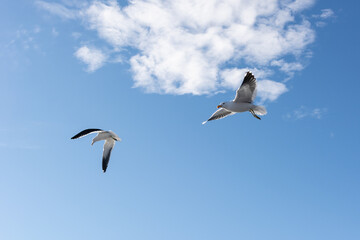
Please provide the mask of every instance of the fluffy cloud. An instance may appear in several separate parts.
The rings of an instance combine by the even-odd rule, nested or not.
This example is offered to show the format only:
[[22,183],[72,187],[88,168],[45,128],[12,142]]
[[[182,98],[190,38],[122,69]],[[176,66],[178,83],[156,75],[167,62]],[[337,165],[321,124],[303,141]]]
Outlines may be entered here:
[[98,49],[94,48],[90,48],[86,46],[84,46],[80,48],[75,52],[75,56],[86,64],[88,65],[87,71],[92,72],[103,66],[103,65],[107,58],[107,56]]
[[258,95],[260,98],[262,103],[263,102],[267,100],[273,101],[277,99],[279,96],[288,91],[288,90],[285,85],[283,83],[270,80],[262,80],[258,82]]
[[[277,71],[282,71],[288,74],[302,69],[301,56],[307,50],[307,46],[314,41],[314,32],[309,21],[300,12],[311,6],[315,0],[197,0],[134,0],[125,6],[121,6],[115,1],[97,1],[77,9],[77,17],[81,18],[88,28],[97,31],[99,37],[107,42],[117,52],[130,48],[134,54],[129,57],[135,87],[140,87],[150,92],[173,94],[211,94],[229,88],[233,89],[238,87],[244,75],[245,69],[256,69],[260,73],[268,73],[267,75],[255,75],[259,80],[259,95],[263,101],[268,100],[272,101],[288,90],[283,83],[269,80],[269,73]],[[62,17],[75,18],[71,13],[75,10],[66,8],[57,4],[37,1],[44,8]],[[90,59],[85,56],[91,51],[87,48],[77,51],[76,55],[85,62],[89,64],[89,69],[96,70],[104,61],[99,64],[91,64]],[[297,59],[289,63],[283,59]]]

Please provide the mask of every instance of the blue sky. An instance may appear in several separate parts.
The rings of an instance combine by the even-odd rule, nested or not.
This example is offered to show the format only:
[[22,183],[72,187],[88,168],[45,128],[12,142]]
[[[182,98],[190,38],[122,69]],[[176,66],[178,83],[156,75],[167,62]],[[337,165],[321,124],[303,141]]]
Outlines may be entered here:
[[[359,148],[359,83],[357,74],[359,50],[358,1],[252,1],[253,5],[242,2],[209,1],[204,5],[193,6],[190,1],[138,1],[131,4],[125,1],[13,1],[5,0],[0,10],[0,83],[0,155],[1,159],[0,178],[0,238],[9,240],[32,239],[173,239],[244,239],[263,240],[360,239]],[[218,103],[232,99],[246,69],[252,70],[260,83],[257,102],[266,106],[268,113],[260,122],[247,112],[201,125],[215,111]],[[69,140],[73,135],[86,128],[112,129],[124,140],[114,147],[106,175],[101,170],[102,142],[91,145],[91,136],[77,140]]]

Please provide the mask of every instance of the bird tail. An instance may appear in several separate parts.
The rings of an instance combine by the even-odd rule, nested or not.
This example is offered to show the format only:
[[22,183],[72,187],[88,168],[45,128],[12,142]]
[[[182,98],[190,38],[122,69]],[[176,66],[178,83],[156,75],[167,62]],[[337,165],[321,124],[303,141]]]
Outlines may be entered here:
[[267,114],[267,110],[264,108],[266,107],[260,106],[253,105],[255,106],[251,109],[256,113],[254,114],[261,115],[265,115]]

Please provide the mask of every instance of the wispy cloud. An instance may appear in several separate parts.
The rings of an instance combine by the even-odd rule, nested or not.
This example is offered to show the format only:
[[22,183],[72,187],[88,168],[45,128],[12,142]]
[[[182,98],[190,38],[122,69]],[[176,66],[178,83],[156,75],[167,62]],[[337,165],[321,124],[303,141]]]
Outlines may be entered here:
[[297,120],[309,117],[317,119],[321,119],[326,112],[327,112],[327,108],[320,108],[308,109],[307,107],[303,106],[300,107],[292,112],[285,115],[285,118],[289,119],[293,119]]
[[38,45],[36,41],[35,40],[37,35],[41,32],[41,28],[38,26],[33,27],[35,28],[30,29],[26,29],[22,27],[19,29],[14,33],[14,37],[10,42],[5,45],[5,48],[10,48],[15,46],[20,47],[21,47],[26,50],[31,49],[38,49]]
[[333,10],[329,9],[322,9],[320,14],[316,14],[312,15],[313,18],[318,19],[319,19],[316,23],[315,22],[316,26],[321,27],[325,26],[326,24],[325,20],[336,17],[335,16],[335,14]]
[[52,36],[56,37],[60,34],[59,33],[55,28],[52,28],[52,33],[51,31],[52,35]]
[[287,62],[282,59],[279,60],[275,60],[270,63],[272,64],[270,65],[279,67],[280,70],[286,73],[289,77],[289,78],[285,80],[288,80],[293,77],[293,76],[296,71],[300,71],[305,67],[299,62]]
[[316,14],[312,16],[316,18],[327,19],[335,16],[335,14],[333,10],[329,9],[322,9],[320,14]]
[[[114,0],[108,1],[96,1],[84,7],[74,10],[59,4],[37,1],[38,5],[52,13],[68,19],[73,19],[78,15],[89,29],[97,31],[99,37],[111,45],[116,54],[123,49],[128,48],[135,49],[134,53],[129,59],[134,80],[134,86],[143,88],[148,92],[175,94],[210,94],[229,88],[234,89],[234,82],[241,82],[242,77],[232,69],[257,69],[261,72],[273,73],[279,70],[290,75],[294,72],[302,70],[301,57],[307,50],[308,45],[314,41],[314,32],[309,21],[302,15],[302,11],[312,6],[315,0],[303,0],[289,1],[271,0],[235,1],[205,0],[201,1],[183,0],[130,1],[127,6],[122,7]],[[259,95],[265,100],[274,100],[288,90],[279,78],[273,79],[269,75],[265,78],[258,76],[259,84]],[[77,51],[76,55],[89,65],[89,70],[93,71],[103,64],[104,60],[92,64],[87,56],[90,51],[87,47]],[[231,79],[231,74],[237,74],[238,80]],[[289,61],[284,59],[294,59]]]
[[82,34],[78,32],[74,32],[71,34],[74,39],[79,39],[82,35]]
[[64,19],[75,19],[77,15],[77,11],[69,9],[61,4],[52,2],[52,3],[47,2],[38,0],[35,3],[37,6],[48,11],[53,14],[58,16]]
[[87,71],[92,72],[102,67],[105,62],[107,58],[107,56],[100,50],[96,48],[92,47],[82,46],[75,52],[75,56],[80,60],[86,64],[88,65]]
[[41,28],[39,26],[35,26],[33,30],[34,34],[35,32],[36,34],[41,32]]

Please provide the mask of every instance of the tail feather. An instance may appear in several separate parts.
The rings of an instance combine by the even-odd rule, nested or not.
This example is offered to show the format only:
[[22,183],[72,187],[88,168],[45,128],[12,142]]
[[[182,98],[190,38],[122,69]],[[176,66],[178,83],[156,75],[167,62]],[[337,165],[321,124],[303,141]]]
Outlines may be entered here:
[[266,115],[267,113],[267,109],[266,111],[265,107],[261,106],[255,106],[252,108],[255,113],[255,114],[260,115]]

